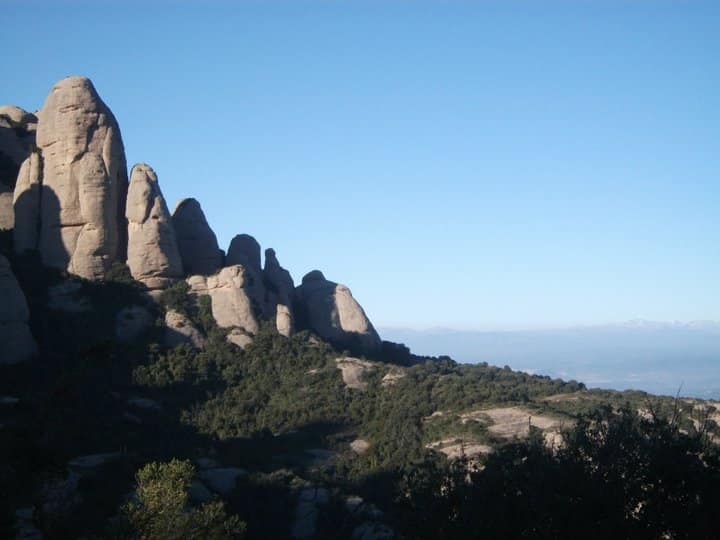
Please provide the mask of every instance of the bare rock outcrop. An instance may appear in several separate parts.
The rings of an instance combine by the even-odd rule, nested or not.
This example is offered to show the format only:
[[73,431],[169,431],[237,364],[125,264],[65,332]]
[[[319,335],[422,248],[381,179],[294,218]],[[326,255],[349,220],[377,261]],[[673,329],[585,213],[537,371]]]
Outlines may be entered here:
[[293,280],[289,272],[279,264],[274,249],[270,248],[265,251],[265,264],[263,272],[264,280],[267,284],[268,288],[277,295],[279,301],[284,304],[288,305],[291,303],[295,288]]
[[239,234],[232,239],[227,253],[226,260],[226,265],[234,265],[238,264],[255,273],[259,276],[261,273],[261,249],[259,244],[255,238],[247,234]]
[[23,162],[18,173],[12,201],[14,209],[14,225],[13,234],[15,251],[19,253],[38,248],[39,240],[39,227],[41,215],[40,210],[40,196],[42,184],[43,165],[39,151],[33,151]]
[[[33,224],[39,232],[36,247],[40,253],[44,264],[61,269],[88,279],[101,279],[114,261],[124,261],[126,252],[125,202],[127,189],[127,172],[123,145],[118,125],[110,109],[103,103],[89,79],[82,77],[69,77],[58,82],[51,91],[38,115],[36,142],[39,152],[40,174],[33,173],[33,163],[29,165],[30,184],[39,183],[39,224],[21,213],[32,205],[24,203],[27,185],[15,194],[16,228],[21,227],[20,235],[26,238],[33,236],[29,229]],[[22,243],[17,249],[28,249],[26,244]]]
[[277,304],[275,318],[276,324],[276,328],[279,334],[286,337],[290,337],[295,331],[294,318],[290,307],[283,304]]
[[234,265],[223,268],[216,274],[208,276],[198,275],[191,276],[187,280],[192,295],[210,295],[212,314],[218,326],[226,328],[240,328],[252,334],[256,333],[259,329],[257,300],[252,298],[251,289],[252,276],[249,271],[241,265]]
[[13,364],[29,359],[37,352],[37,346],[30,332],[28,322],[30,316],[26,299],[11,269],[8,260],[0,254],[0,364]]
[[346,286],[327,280],[320,271],[314,270],[304,277],[300,286],[295,289],[295,303],[304,323],[321,337],[338,345],[343,346],[363,352],[370,352],[378,350],[381,345],[381,341],[373,326],[360,305],[353,297],[350,291]]
[[69,77],[54,86],[40,112],[37,133],[37,144],[42,154],[43,164],[39,250],[45,264],[63,269],[88,279],[101,279],[114,261],[125,259],[124,208],[128,182],[125,155],[119,127],[110,109],[103,103],[89,79],[82,77]]
[[37,124],[37,116],[13,105],[0,106],[0,230],[7,230],[12,229],[14,225],[13,194],[20,166],[30,153],[35,144],[35,135]]
[[290,273],[279,264],[274,250],[270,248],[265,251],[265,265],[263,271],[263,281],[267,290],[266,299],[270,312],[274,313],[277,331],[282,335],[288,337],[295,332],[295,319],[292,307],[294,295],[294,283]]
[[165,319],[165,345],[169,347],[174,347],[182,343],[187,343],[198,349],[202,349],[205,344],[205,339],[202,334],[185,315],[177,311],[171,309],[166,312]]
[[142,282],[151,290],[162,289],[183,277],[183,268],[172,219],[160,189],[156,173],[151,167],[145,164],[136,164],[132,169],[127,199],[126,212],[128,223],[128,244],[127,263],[134,278]]
[[216,236],[208,224],[199,202],[192,198],[180,200],[173,213],[172,220],[183,267],[187,275],[201,275],[208,276],[215,273],[222,266],[224,257],[223,252],[219,249]]

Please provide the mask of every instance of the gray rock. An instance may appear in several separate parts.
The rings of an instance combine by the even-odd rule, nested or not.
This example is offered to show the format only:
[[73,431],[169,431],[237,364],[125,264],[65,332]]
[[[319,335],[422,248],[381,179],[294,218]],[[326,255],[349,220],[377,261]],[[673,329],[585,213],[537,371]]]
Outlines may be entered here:
[[294,298],[294,283],[289,272],[280,266],[274,250],[270,248],[265,251],[265,266],[263,270],[263,280],[267,288],[266,297],[267,311],[270,315],[275,317],[276,327],[279,334],[288,337],[295,332],[295,317],[291,306]]
[[169,347],[174,347],[182,343],[187,343],[198,349],[202,349],[205,344],[205,338],[201,333],[186,316],[174,310],[167,310],[165,317],[165,323],[166,327],[165,336],[165,345]]
[[38,249],[39,242],[40,204],[40,197],[42,182],[42,160],[39,151],[31,152],[22,164],[19,170],[12,200],[14,216],[14,227],[13,232],[14,248],[17,253]]
[[304,277],[300,286],[295,289],[295,296],[297,304],[303,312],[306,324],[321,337],[339,345],[365,352],[371,352],[377,350],[381,345],[381,340],[362,308],[355,300],[347,287],[327,280],[320,271],[315,270],[309,273]]
[[294,318],[291,310],[289,306],[281,304],[276,304],[276,328],[279,334],[286,337],[290,337],[294,332]]
[[0,106],[0,230],[8,230],[14,228],[13,192],[15,187],[19,169],[22,163],[27,157],[35,143],[35,134],[37,122],[37,117],[33,114],[11,105]]
[[242,349],[244,349],[252,343],[252,336],[248,335],[244,331],[237,329],[232,329],[227,336],[227,341],[234,344]]
[[228,495],[234,491],[237,485],[237,480],[247,477],[247,473],[244,469],[229,467],[231,468],[220,468],[208,469],[200,471],[198,475],[201,480],[212,490],[221,495]]
[[0,364],[12,364],[27,360],[37,353],[37,346],[31,334],[28,323],[29,319],[29,311],[25,296],[11,270],[9,262],[4,256],[0,255]]
[[187,281],[191,293],[197,295],[209,295],[211,299],[212,314],[218,325],[225,328],[238,327],[252,334],[259,330],[257,301],[252,298],[252,276],[242,265],[232,265],[224,268],[214,275],[209,276],[197,275],[189,277]]
[[172,219],[183,267],[186,273],[190,275],[210,275],[218,271],[223,263],[223,252],[219,249],[216,236],[208,224],[199,202],[194,199],[190,198],[180,201],[173,212]]
[[4,116],[16,125],[20,125],[29,130],[34,131],[38,120],[36,115],[14,105],[4,105],[0,107],[0,116]]
[[290,305],[294,294],[294,283],[290,273],[279,264],[275,251],[271,247],[265,251],[265,264],[263,272],[265,280],[268,284],[268,286],[277,296],[279,302],[286,305]]
[[231,241],[227,254],[226,261],[226,265],[233,265],[238,264],[245,267],[259,276],[261,273],[261,265],[260,246],[254,237],[246,234],[241,234],[235,236]]
[[[37,143],[42,159],[39,232],[38,247],[44,264],[64,270],[92,280],[101,279],[114,261],[125,261],[126,248],[124,208],[127,188],[127,175],[124,151],[119,127],[111,111],[101,100],[91,82],[85,77],[68,77],[54,86],[38,115]],[[17,204],[20,197],[16,197],[15,211],[26,207]],[[23,224],[31,220],[17,216]]]
[[124,308],[119,311],[116,317],[115,334],[119,342],[126,343],[132,342],[139,337],[151,327],[154,323],[153,317],[147,309],[141,306],[130,306]]
[[132,169],[127,199],[126,212],[128,223],[128,242],[127,263],[134,278],[142,282],[151,290],[165,288],[184,276],[183,268],[172,219],[160,189],[156,174],[150,166],[141,163],[135,165]]

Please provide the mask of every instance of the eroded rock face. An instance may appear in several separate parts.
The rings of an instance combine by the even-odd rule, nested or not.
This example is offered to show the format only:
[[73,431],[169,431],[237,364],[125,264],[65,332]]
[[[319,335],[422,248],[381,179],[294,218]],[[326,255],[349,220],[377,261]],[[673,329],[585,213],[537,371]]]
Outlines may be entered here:
[[224,257],[223,252],[219,249],[216,236],[208,224],[199,202],[195,199],[189,198],[179,202],[173,213],[172,218],[181,259],[186,275],[202,275],[207,276],[215,273],[222,265]]
[[128,244],[127,263],[134,278],[142,282],[151,290],[162,289],[183,277],[183,268],[172,219],[160,189],[157,176],[152,168],[145,164],[137,164],[132,169],[126,207],[126,215],[128,222]]
[[18,174],[12,201],[14,209],[14,225],[13,234],[15,251],[19,253],[38,248],[39,240],[39,228],[41,215],[40,198],[43,170],[41,154],[36,151],[31,153],[21,166]]
[[289,338],[295,331],[295,319],[292,307],[294,295],[294,282],[289,272],[279,265],[274,249],[266,249],[265,254],[265,266],[263,272],[263,280],[266,290],[266,301],[270,314],[274,313],[278,333]]
[[[31,184],[40,176],[40,197],[37,248],[41,254],[44,264],[65,270],[88,279],[101,279],[114,261],[124,261],[126,249],[124,207],[127,188],[127,173],[123,145],[118,125],[111,111],[101,100],[91,82],[85,77],[69,77],[55,84],[38,115],[36,143],[40,153],[41,175],[30,172]],[[27,207],[22,203],[23,192],[15,195],[15,213]],[[18,221],[26,227],[33,220],[24,215],[17,215]],[[21,234],[30,237],[28,229]]]
[[265,264],[263,272],[265,281],[272,292],[276,293],[279,301],[284,304],[289,305],[294,294],[294,283],[289,271],[280,266],[274,249],[270,248],[265,251]]
[[261,258],[260,253],[261,249],[259,244],[255,238],[246,234],[241,234],[235,236],[231,241],[226,258],[226,265],[233,265],[238,264],[260,275],[261,271]]
[[294,332],[294,318],[291,310],[289,306],[281,304],[276,304],[276,328],[279,334],[286,337],[290,337]]
[[321,337],[337,344],[364,352],[371,352],[380,348],[381,340],[362,308],[355,300],[347,287],[327,280],[320,271],[315,270],[309,273],[304,277],[300,286],[295,289],[296,304],[301,312],[304,322]]
[[35,143],[35,135],[37,124],[37,116],[13,105],[0,106],[0,230],[7,230],[12,229],[14,225],[13,194],[20,166],[28,156]]
[[29,317],[29,311],[25,297],[10,267],[8,260],[0,254],[0,364],[12,364],[27,360],[37,353],[37,347],[30,331],[28,323]]
[[223,268],[216,274],[208,276],[199,275],[191,276],[187,280],[191,293],[197,295],[209,295],[211,300],[212,313],[215,320],[219,326],[224,328],[233,327],[241,328],[252,334],[256,333],[259,329],[257,300],[251,297],[252,277],[250,272],[240,265],[234,265]]

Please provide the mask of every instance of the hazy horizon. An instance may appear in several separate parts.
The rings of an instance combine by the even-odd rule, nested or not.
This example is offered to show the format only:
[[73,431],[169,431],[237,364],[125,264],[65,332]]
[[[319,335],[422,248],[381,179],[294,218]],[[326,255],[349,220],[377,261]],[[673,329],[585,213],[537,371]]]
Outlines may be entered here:
[[530,373],[580,381],[590,388],[603,388],[619,390],[636,389],[662,395],[674,395],[679,391],[682,396],[720,399],[720,323],[711,321],[691,321],[687,323],[642,321],[627,321],[614,324],[545,329],[485,330],[434,329],[420,330],[380,327],[379,331],[384,339],[405,343],[415,354],[435,356],[446,355],[462,363],[486,362],[492,365],[505,366]]

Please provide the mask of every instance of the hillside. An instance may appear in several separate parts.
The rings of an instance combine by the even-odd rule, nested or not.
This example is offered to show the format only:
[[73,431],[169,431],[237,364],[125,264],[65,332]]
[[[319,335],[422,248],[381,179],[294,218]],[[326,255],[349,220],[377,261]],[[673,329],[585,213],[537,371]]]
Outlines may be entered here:
[[127,173],[119,125],[88,79],[73,76],[58,83],[37,115],[9,107],[0,108],[3,194],[0,282],[0,536],[11,538],[350,538],[357,540],[394,538],[711,538],[719,526],[715,511],[720,495],[720,455],[715,441],[720,435],[720,403],[587,389],[582,383],[536,376],[486,364],[460,365],[448,357],[420,357],[401,344],[383,341],[349,289],[312,270],[297,285],[270,248],[262,259],[260,243],[247,233],[236,235],[226,252],[220,248],[197,200],[185,199],[170,213],[152,167],[138,163]]

